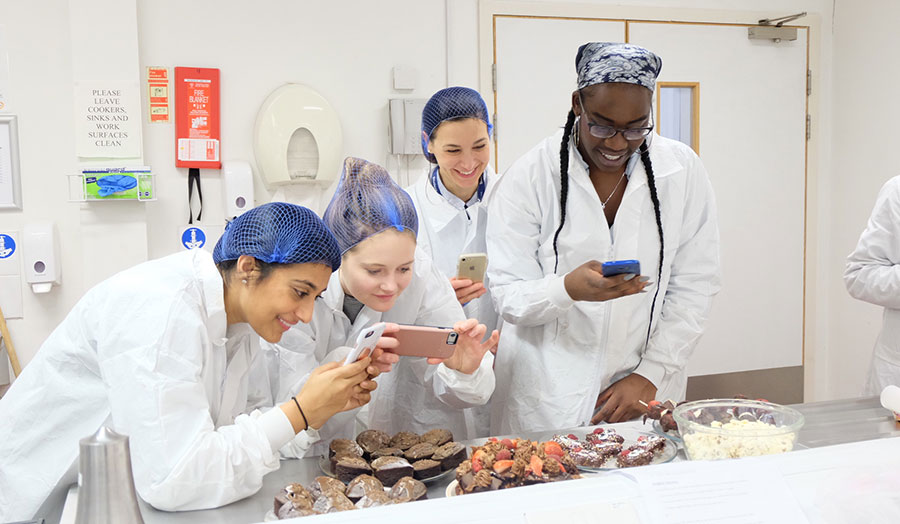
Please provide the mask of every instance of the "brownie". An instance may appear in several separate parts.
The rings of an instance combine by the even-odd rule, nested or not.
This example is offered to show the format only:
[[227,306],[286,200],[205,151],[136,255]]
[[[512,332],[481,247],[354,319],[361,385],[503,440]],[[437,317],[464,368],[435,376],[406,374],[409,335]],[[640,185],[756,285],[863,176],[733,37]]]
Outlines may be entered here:
[[666,438],[654,435],[642,435],[637,438],[636,446],[654,453],[660,452],[665,448],[666,442]]
[[335,468],[335,474],[338,479],[345,483],[349,482],[359,475],[366,474],[371,474],[372,470],[364,459],[360,457],[344,456],[337,461]]
[[325,493],[316,500],[312,509],[319,513],[330,513],[347,510],[356,509],[352,501],[351,501],[343,494],[335,492]]
[[279,520],[290,519],[307,516],[318,515],[319,513],[313,509],[298,509],[287,503],[286,505],[282,506],[276,514]]
[[603,467],[609,457],[609,456],[590,448],[580,448],[580,449],[568,451],[569,452],[575,463],[579,466],[598,468]]
[[436,446],[440,446],[448,442],[453,440],[453,435],[448,429],[433,429],[422,435],[422,442],[427,442]]
[[597,442],[590,445],[590,449],[600,454],[606,458],[617,455],[621,452],[623,448],[622,444],[615,441],[600,441],[602,442]]
[[404,455],[404,451],[399,448],[393,447],[385,447],[371,453],[372,460],[383,457],[388,456],[394,456],[401,457]]
[[363,450],[355,441],[347,439],[334,439],[329,446],[329,458],[339,455],[348,455],[363,456]]
[[449,442],[436,449],[431,458],[442,463],[442,470],[446,471],[455,468],[467,458],[466,448],[463,444],[456,442]]
[[356,502],[368,493],[374,491],[384,492],[384,487],[381,481],[371,475],[363,474],[355,478],[347,485],[346,496],[352,501]]
[[374,451],[388,447],[391,440],[391,436],[382,431],[372,429],[361,432],[356,439],[357,444],[361,447],[366,457],[370,457]]
[[437,448],[432,444],[425,442],[421,442],[407,449],[404,454],[405,458],[411,461],[415,461],[431,457],[435,452]]
[[279,509],[285,504],[289,503],[298,509],[311,509],[315,498],[300,484],[293,483],[288,485],[275,497],[274,508],[276,515]]
[[425,459],[414,462],[412,465],[414,472],[414,478],[420,480],[427,479],[436,476],[441,473],[441,463],[431,459]]
[[421,441],[421,437],[415,433],[402,431],[393,436],[389,444],[390,447],[395,447],[405,451],[414,445],[419,443]]
[[424,483],[409,476],[400,479],[395,483],[390,493],[391,499],[395,502],[405,502],[417,500],[421,500],[427,498],[427,489]]
[[336,478],[324,476],[317,476],[310,485],[309,492],[315,500],[325,492],[330,491],[336,491],[341,493],[345,493],[346,487],[344,483]]
[[649,451],[636,446],[634,446],[624,450],[616,456],[618,467],[632,467],[646,465],[652,461],[654,455]]
[[386,486],[393,486],[399,480],[404,477],[411,476],[415,473],[411,464],[405,459],[401,457],[383,457],[372,462],[375,469],[375,477],[381,481]]

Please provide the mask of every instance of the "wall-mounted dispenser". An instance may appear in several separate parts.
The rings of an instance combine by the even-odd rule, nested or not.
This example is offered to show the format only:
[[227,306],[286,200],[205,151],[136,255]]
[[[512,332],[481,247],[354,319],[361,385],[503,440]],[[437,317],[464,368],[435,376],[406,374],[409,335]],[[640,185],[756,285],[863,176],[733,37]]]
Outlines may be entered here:
[[341,155],[342,137],[340,123],[336,113],[329,103],[317,92],[307,86],[299,84],[285,84],[271,93],[263,103],[257,116],[254,132],[254,152],[261,177],[269,187],[296,182],[312,182],[329,184],[339,175],[342,159]]
[[224,208],[226,219],[231,219],[254,207],[254,188],[252,171],[249,163],[245,161],[224,161],[222,167]]
[[26,277],[26,282],[30,284],[34,293],[46,293],[50,291],[53,285],[60,285],[61,267],[59,240],[55,225],[49,222],[41,223],[25,224],[22,237],[24,266]]

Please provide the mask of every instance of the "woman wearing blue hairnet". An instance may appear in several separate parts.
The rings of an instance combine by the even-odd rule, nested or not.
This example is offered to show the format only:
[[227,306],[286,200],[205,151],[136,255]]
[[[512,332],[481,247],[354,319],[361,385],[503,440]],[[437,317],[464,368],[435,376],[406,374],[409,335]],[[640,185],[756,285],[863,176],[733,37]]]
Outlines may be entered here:
[[[393,364],[392,371],[381,376],[378,391],[360,422],[367,427],[393,433],[401,430],[421,432],[436,428],[448,428],[458,440],[467,438],[472,428],[466,408],[485,404],[494,389],[493,356],[485,353],[495,346],[499,335],[494,331],[485,342],[486,327],[473,319],[467,320],[450,284],[416,243],[418,222],[412,201],[383,168],[360,159],[348,158],[335,194],[324,215],[325,222],[335,235],[343,255],[341,269],[333,275],[311,323],[293,327],[277,345],[265,344],[273,368],[279,369],[279,383],[274,395],[276,400],[288,399],[302,383],[304,375],[321,362],[343,359],[361,331],[377,322],[391,322],[387,334],[397,327],[392,323],[452,327],[461,334],[454,354],[444,361],[411,357],[401,358],[386,351],[378,361],[385,371]],[[335,417],[322,428],[322,445],[330,437],[354,438],[355,422],[349,413]],[[383,337],[380,346],[388,350],[396,345],[396,339]]]
[[271,406],[264,362],[259,353],[258,336],[275,343],[293,325],[311,321],[315,299],[324,292],[332,273],[340,264],[340,252],[333,236],[311,210],[280,202],[251,209],[228,225],[212,256],[204,250],[188,251],[144,263],[119,273],[89,290],[46,341],[0,402],[0,516],[2,522],[30,519],[60,506],[69,486],[76,481],[79,441],[104,425],[129,436],[134,478],[138,494],[151,505],[164,510],[186,510],[219,507],[259,491],[264,474],[279,468],[278,450],[288,442],[303,448],[317,438],[316,430],[333,414],[365,404],[375,384],[366,377],[379,372],[367,357],[349,366],[326,365],[314,370],[303,389],[276,408],[261,413],[253,407]]
[[[450,281],[467,317],[475,318],[492,330],[498,326],[498,316],[492,302],[487,282],[477,282],[456,276],[460,254],[486,253],[485,234],[489,200],[498,178],[490,165],[492,128],[485,102],[479,93],[473,89],[457,86],[440,90],[430,98],[423,109],[422,122],[422,146],[424,155],[433,165],[427,174],[407,189],[416,207],[419,223],[418,246],[430,255],[435,265]],[[474,437],[488,436],[489,430],[489,406],[485,405],[474,409],[476,424]]]
[[[719,244],[714,195],[704,166],[687,145],[653,134],[651,97],[662,62],[654,53],[632,44],[590,43],[580,47],[576,57],[577,89],[571,94],[571,108],[564,129],[538,144],[511,166],[496,189],[489,211],[487,238],[491,290],[505,326],[497,355],[497,388],[492,403],[491,427],[498,434],[567,427],[602,421],[617,422],[636,417],[643,411],[639,403],[658,398],[684,399],[686,388],[685,364],[701,335],[720,281]],[[633,275],[603,276],[601,261],[636,259],[648,277]]]

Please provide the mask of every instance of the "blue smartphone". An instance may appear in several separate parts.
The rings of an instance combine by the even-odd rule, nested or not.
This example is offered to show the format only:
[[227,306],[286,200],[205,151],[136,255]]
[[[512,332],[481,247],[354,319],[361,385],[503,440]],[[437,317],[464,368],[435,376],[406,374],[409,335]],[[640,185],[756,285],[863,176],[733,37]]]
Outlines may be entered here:
[[620,260],[618,261],[610,261],[602,264],[602,273],[604,277],[609,277],[621,274],[629,274],[640,275],[641,273],[639,260]]

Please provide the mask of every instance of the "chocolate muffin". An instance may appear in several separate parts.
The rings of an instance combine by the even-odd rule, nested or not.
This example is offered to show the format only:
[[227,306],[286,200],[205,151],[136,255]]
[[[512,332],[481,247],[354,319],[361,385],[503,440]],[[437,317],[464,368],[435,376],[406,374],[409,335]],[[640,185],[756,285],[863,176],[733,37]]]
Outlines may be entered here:
[[399,448],[391,447],[385,447],[387,448],[382,448],[371,453],[371,459],[374,460],[386,456],[396,456],[401,457],[404,455],[404,451]]
[[427,489],[424,483],[410,476],[399,479],[394,485],[390,493],[391,499],[395,502],[405,502],[417,500],[421,500],[427,498]]
[[453,440],[453,435],[448,429],[433,429],[422,435],[422,442],[428,442],[436,446],[440,446]]
[[343,482],[348,483],[356,477],[363,474],[371,474],[372,470],[364,459],[360,457],[348,456],[343,456],[338,459],[335,468],[335,474],[337,478]]
[[436,449],[431,458],[442,463],[442,470],[446,471],[455,468],[467,458],[466,448],[463,444],[456,442],[449,442]]
[[348,455],[363,456],[363,450],[355,441],[347,439],[334,439],[329,446],[329,458],[339,455]]
[[313,499],[317,499],[323,493],[329,491],[334,491],[342,493],[345,493],[346,487],[344,483],[336,478],[324,476],[317,476],[311,484],[308,491],[312,495]]
[[328,492],[319,497],[315,502],[313,506],[313,510],[319,513],[331,513],[341,511],[356,509],[352,501],[351,501],[343,494],[335,492]]
[[346,495],[351,501],[356,502],[368,493],[373,491],[384,492],[384,487],[381,481],[370,475],[364,474],[356,477],[347,484]]
[[414,445],[421,442],[421,437],[416,433],[401,431],[393,436],[389,444],[390,447],[398,448],[405,451]]
[[372,453],[380,449],[388,447],[391,440],[391,436],[382,431],[371,429],[362,432],[357,436],[356,441],[358,445],[362,448],[365,457],[371,457]]
[[431,478],[441,473],[441,463],[431,459],[424,459],[415,462],[412,464],[414,472],[414,478],[420,480]]
[[392,486],[401,478],[414,475],[414,471],[412,465],[405,459],[401,457],[383,457],[373,461],[374,475],[378,479],[386,486]]
[[437,449],[433,444],[425,442],[421,442],[407,449],[403,455],[410,461],[415,461],[431,457]]

